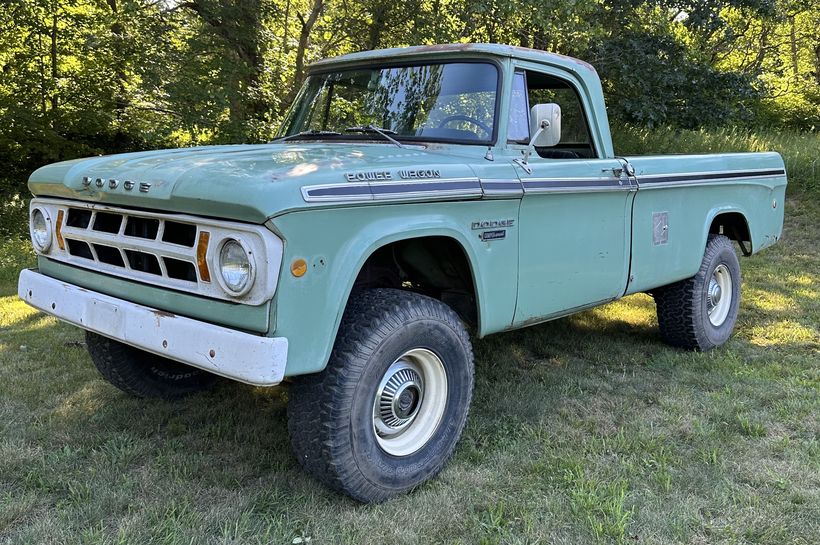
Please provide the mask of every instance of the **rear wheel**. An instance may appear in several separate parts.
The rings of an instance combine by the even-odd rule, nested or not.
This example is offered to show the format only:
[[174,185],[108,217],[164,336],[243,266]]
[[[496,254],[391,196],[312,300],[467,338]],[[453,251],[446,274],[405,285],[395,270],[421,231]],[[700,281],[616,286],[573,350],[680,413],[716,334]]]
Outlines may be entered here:
[[465,424],[473,390],[473,363],[471,346],[464,326],[454,311],[440,301],[413,293],[392,289],[375,289],[353,296],[346,310],[329,363],[323,373],[295,378],[289,393],[288,422],[292,446],[297,458],[306,471],[325,484],[362,502],[379,502],[415,487],[437,474],[451,456]]
[[732,241],[723,235],[710,235],[700,269],[694,277],[654,290],[653,295],[656,303],[659,326],[663,339],[671,345],[689,349],[705,351],[725,343],[733,331],[739,307],[741,282],[740,266]]
[[102,376],[109,382],[121,390],[136,397],[172,399],[182,397],[209,388],[218,380],[217,376],[202,370],[147,352],[86,330],[86,342],[88,351],[94,364]]

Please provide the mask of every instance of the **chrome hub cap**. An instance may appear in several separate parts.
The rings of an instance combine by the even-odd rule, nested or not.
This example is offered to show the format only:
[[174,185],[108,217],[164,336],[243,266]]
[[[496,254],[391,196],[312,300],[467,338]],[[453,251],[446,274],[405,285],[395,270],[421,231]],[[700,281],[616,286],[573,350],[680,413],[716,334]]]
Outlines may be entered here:
[[732,296],[732,282],[731,275],[727,266],[723,264],[719,264],[715,269],[709,281],[706,300],[709,319],[713,326],[719,326],[726,320],[731,306]]
[[718,304],[721,298],[721,289],[719,284],[714,277],[710,281],[708,292],[708,307],[711,312]]
[[408,363],[403,361],[397,361],[389,368],[380,385],[378,396],[378,413],[375,417],[375,425],[377,430],[386,436],[398,433],[411,422],[416,415],[421,404],[423,389],[422,379],[418,371]]
[[377,389],[373,409],[373,426],[379,446],[388,453],[397,456],[406,456],[422,448],[437,429],[446,407],[447,381],[443,364],[436,354],[426,349],[413,349],[402,355],[387,369]]

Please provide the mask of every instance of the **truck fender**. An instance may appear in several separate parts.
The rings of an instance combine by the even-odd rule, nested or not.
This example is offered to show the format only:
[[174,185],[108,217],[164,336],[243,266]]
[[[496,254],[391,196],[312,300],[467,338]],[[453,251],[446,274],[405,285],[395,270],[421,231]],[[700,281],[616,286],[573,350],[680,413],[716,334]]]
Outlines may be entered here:
[[750,254],[754,252],[754,239],[748,219],[749,215],[744,208],[735,204],[723,204],[711,208],[704,223],[703,230],[701,237],[702,243],[702,247],[705,251],[710,229],[714,221],[718,216],[730,213],[734,213],[738,214],[742,217],[750,236],[749,245],[750,243]]
[[484,297],[482,297],[483,285],[480,268],[476,267],[477,257],[473,249],[462,232],[452,227],[417,228],[412,230],[402,230],[386,234],[374,225],[372,233],[377,236],[369,237],[371,232],[361,233],[367,242],[366,248],[358,257],[354,267],[350,267],[346,276],[346,286],[344,292],[344,305],[340,305],[333,326],[333,339],[337,334],[344,311],[348,303],[355,282],[365,263],[376,251],[390,244],[401,241],[434,236],[445,237],[454,240],[461,248],[467,258],[476,294],[476,300],[478,311],[478,329],[481,330],[481,318],[483,314]]

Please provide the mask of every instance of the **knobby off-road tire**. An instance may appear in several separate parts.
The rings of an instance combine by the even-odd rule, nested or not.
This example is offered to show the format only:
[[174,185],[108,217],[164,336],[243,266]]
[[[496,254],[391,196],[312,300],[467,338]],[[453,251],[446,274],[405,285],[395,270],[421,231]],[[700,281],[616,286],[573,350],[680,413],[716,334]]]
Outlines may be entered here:
[[86,343],[88,351],[94,364],[102,376],[113,385],[123,391],[136,397],[148,398],[176,399],[209,388],[218,380],[217,376],[202,370],[161,357],[86,330]]
[[724,344],[730,336],[736,323],[740,299],[741,281],[740,265],[733,245],[730,239],[722,235],[710,235],[700,269],[694,277],[654,290],[653,295],[656,303],[659,328],[664,339],[668,344],[687,349],[705,351]]
[[345,311],[329,363],[323,372],[296,378],[290,386],[288,408],[288,427],[293,451],[303,468],[322,483],[361,502],[381,502],[417,486],[436,475],[451,456],[466,422],[474,384],[473,354],[467,331],[455,312],[440,301],[414,293],[392,289],[373,289],[353,295]]

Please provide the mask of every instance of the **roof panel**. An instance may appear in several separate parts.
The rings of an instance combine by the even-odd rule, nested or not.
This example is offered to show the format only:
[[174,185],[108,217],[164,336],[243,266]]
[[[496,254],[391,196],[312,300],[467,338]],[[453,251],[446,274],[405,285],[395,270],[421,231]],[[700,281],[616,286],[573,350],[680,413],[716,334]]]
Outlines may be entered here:
[[366,64],[378,61],[384,61],[392,58],[405,59],[418,59],[428,57],[457,57],[463,54],[473,54],[477,56],[500,57],[512,58],[560,66],[570,69],[595,70],[592,66],[581,60],[558,54],[532,49],[501,44],[463,43],[445,44],[414,46],[402,48],[391,48],[358,52],[318,61],[310,65],[308,70],[325,69],[334,65]]

